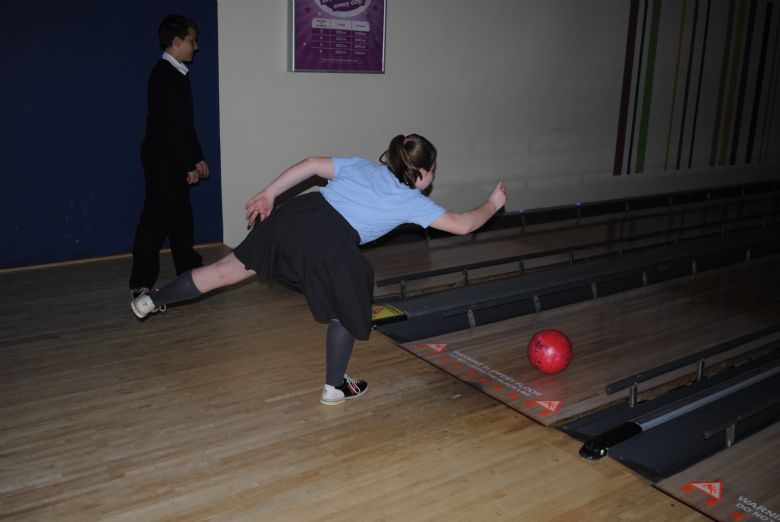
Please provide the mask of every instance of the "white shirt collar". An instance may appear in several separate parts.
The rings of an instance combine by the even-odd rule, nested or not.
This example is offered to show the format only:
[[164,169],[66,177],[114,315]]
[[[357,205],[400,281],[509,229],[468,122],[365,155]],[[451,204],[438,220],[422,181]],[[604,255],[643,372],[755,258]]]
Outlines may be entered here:
[[162,55],[162,59],[167,61],[181,73],[186,76],[188,72],[187,66],[175,59],[172,55],[165,51]]

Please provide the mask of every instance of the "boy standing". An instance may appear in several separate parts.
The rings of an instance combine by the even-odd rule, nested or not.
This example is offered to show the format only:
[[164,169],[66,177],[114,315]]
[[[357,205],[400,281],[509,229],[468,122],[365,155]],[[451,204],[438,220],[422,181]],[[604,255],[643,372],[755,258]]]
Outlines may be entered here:
[[182,16],[170,15],[162,21],[158,33],[160,47],[164,52],[150,74],[147,93],[148,101],[148,112],[145,138],[141,148],[141,159],[145,177],[145,201],[134,239],[133,252],[133,264],[129,285],[134,297],[146,288],[152,288],[159,274],[159,254],[165,237],[169,237],[176,273],[180,274],[202,265],[202,258],[194,249],[194,222],[189,192],[191,186],[208,177],[209,170],[195,132],[192,91],[186,63],[190,63],[198,49],[198,31],[194,21]]

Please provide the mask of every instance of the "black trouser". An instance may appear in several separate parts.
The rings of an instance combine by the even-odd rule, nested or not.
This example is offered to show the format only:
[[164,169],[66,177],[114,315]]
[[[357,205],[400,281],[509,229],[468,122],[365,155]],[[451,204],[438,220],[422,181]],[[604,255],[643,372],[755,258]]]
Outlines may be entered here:
[[166,154],[155,154],[151,147],[144,143],[141,156],[146,182],[146,193],[144,205],[136,231],[133,247],[133,265],[129,284],[130,288],[148,287],[153,288],[159,274],[159,253],[166,235],[169,239],[176,273],[180,274],[202,265],[202,257],[193,249],[194,239],[194,221],[190,198],[190,187],[186,182],[186,171]]

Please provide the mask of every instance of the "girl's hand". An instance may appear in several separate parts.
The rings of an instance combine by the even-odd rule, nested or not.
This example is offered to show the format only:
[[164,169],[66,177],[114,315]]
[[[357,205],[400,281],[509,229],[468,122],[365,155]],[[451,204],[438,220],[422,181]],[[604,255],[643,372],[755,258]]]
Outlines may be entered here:
[[499,181],[489,197],[489,200],[495,207],[496,212],[504,206],[506,202],[506,194],[507,190],[505,184],[501,181]]
[[245,206],[246,212],[246,218],[249,228],[253,225],[258,218],[262,222],[269,216],[273,208],[275,196],[264,189],[250,199]]

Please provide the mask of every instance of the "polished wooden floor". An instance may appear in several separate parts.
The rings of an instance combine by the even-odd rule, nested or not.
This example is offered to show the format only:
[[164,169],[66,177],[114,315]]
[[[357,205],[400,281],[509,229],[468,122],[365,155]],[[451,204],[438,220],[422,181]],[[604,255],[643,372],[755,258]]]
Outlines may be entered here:
[[[323,326],[312,321],[303,296],[289,289],[250,282],[139,322],[129,310],[126,286],[130,260],[121,259],[0,273],[0,520],[88,521],[93,520],[250,520],[254,521],[377,520],[429,521],[456,520],[568,521],[573,520],[705,520],[698,512],[657,490],[610,458],[588,463],[577,455],[579,443],[560,432],[540,425],[403,350],[378,333],[357,345],[350,370],[371,383],[367,396],[339,407],[322,407],[318,401],[323,375]],[[208,260],[220,256],[222,248],[203,251]],[[167,254],[162,281],[171,277]]]

